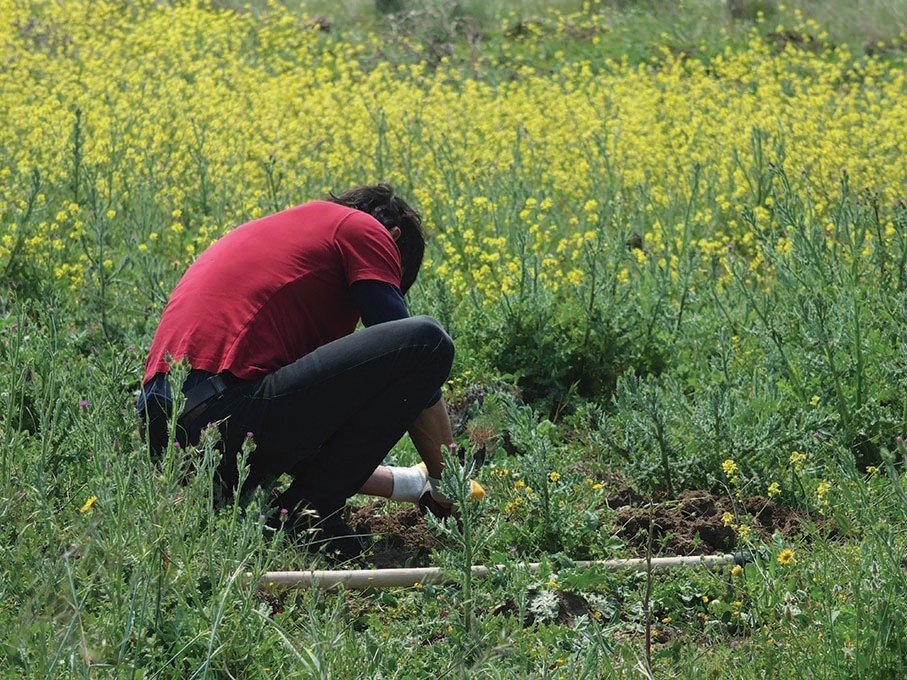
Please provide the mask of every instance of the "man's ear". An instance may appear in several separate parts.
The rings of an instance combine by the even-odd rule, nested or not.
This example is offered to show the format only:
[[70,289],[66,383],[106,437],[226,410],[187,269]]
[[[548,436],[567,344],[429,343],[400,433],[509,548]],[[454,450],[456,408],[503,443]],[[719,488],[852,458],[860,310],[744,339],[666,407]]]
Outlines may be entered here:
[[401,234],[401,230],[398,226],[394,226],[389,229],[389,232],[395,242],[398,241]]

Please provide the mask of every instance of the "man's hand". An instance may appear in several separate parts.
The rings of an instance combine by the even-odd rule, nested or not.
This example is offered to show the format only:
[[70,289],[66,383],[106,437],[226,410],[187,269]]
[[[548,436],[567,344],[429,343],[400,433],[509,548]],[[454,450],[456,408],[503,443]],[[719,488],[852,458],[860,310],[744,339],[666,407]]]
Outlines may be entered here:
[[427,479],[427,487],[429,488],[432,498],[437,502],[448,506],[453,505],[453,501],[448,498],[441,490],[441,479],[430,476]]
[[450,516],[453,512],[454,506],[453,502],[445,495],[440,490],[441,482],[440,478],[436,478],[429,476],[424,485],[418,504],[422,513],[431,512],[435,517],[442,518]]
[[[450,422],[445,403],[442,398],[432,406],[424,410],[409,429],[410,436],[426,467],[428,477],[419,501],[419,506],[423,513],[429,511],[437,517],[447,517],[455,511],[455,504],[440,490],[443,467],[442,449],[446,448],[451,450],[455,448],[452,435]],[[478,482],[471,480],[471,499],[484,500],[485,490]]]
[[[440,490],[441,479],[429,477],[424,487],[419,506],[423,513],[429,511],[437,517],[441,518],[449,516],[456,511],[456,504]],[[471,479],[469,500],[485,500],[485,491],[479,482]]]
[[430,511],[436,518],[444,518],[453,515],[455,505],[449,502],[441,502],[435,499],[429,484],[426,484],[426,488],[419,501],[419,508],[423,515]]

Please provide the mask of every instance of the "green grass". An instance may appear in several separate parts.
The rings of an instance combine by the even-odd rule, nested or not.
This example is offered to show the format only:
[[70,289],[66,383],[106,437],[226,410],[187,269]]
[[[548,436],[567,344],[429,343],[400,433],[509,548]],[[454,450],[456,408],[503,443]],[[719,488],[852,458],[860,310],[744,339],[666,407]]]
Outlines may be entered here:
[[[172,209],[147,188],[155,172],[133,173],[126,157],[81,159],[78,128],[57,130],[73,149],[63,173],[55,165],[1,191],[3,222],[40,233],[70,201],[78,208],[49,238],[64,237],[76,216],[90,225],[72,248],[90,261],[82,284],[72,287],[46,263],[21,255],[17,241],[3,270],[0,297],[0,677],[265,678],[572,677],[789,677],[807,672],[820,677],[901,678],[907,670],[907,571],[903,568],[907,405],[907,214],[902,202],[881,203],[870,189],[850,187],[844,174],[821,216],[784,168],[782,141],[754,131],[751,154],[737,159],[757,189],[724,214],[708,193],[676,189],[663,212],[666,265],[648,252],[655,217],[645,210],[655,186],[610,184],[606,158],[591,170],[606,218],[582,217],[593,234],[577,253],[583,283],[552,290],[539,275],[543,259],[522,241],[529,219],[517,218],[532,190],[533,168],[494,167],[493,186],[467,186],[468,169],[443,175],[464,205],[475,205],[476,191],[504,194],[500,233],[522,266],[519,289],[487,306],[477,295],[454,299],[447,281],[429,270],[410,296],[411,309],[440,318],[458,343],[457,362],[446,395],[458,404],[481,388],[492,395],[471,408],[471,425],[459,438],[465,451],[485,447],[487,463],[477,474],[490,491],[486,504],[467,506],[462,521],[432,528],[453,546],[432,556],[456,584],[372,592],[301,591],[265,597],[250,584],[266,569],[323,566],[321,561],[262,527],[263,497],[213,510],[214,442],[189,455],[171,447],[160,466],[147,457],[131,407],[160,305],[181,271],[184,250],[138,254],[148,232],[173,222]],[[607,39],[598,47],[545,14],[550,3],[476,2],[418,16],[408,38],[451,42],[449,57],[484,83],[505,82],[521,62],[544,71],[560,59],[557,54],[647,61],[664,45],[697,58],[741,47],[753,24],[728,22],[724,3],[619,3],[607,6]],[[637,489],[636,510],[670,507],[685,489],[727,502],[738,545],[759,558],[740,572],[691,570],[652,577],[575,569],[570,560],[641,556],[649,536],[629,535],[614,497],[628,482]],[[827,21],[831,42],[849,42],[857,51],[904,31],[904,7],[879,3],[804,3],[805,13]],[[335,23],[324,54],[339,41],[376,31],[384,42],[362,62],[435,60],[392,38],[399,29],[368,2],[311,3],[304,8]],[[797,530],[763,534],[743,502],[766,495],[802,520]],[[193,158],[203,179],[189,190],[187,224],[211,224],[209,162],[200,143]],[[731,215],[747,234],[712,251],[694,241]],[[243,187],[222,187],[220,220],[244,210]],[[459,220],[452,204],[441,216],[451,224],[482,230],[487,220],[478,210]],[[496,578],[472,582],[467,568],[471,562],[506,565]],[[559,200],[551,209],[553,223],[567,224],[580,208]],[[539,18],[537,39],[506,31],[529,16]],[[35,41],[34,90],[39,92],[44,43]],[[455,17],[474,18],[482,36],[471,41]],[[701,170],[693,164],[676,186],[697,188]],[[404,442],[390,454],[394,461],[413,462],[413,448]],[[692,236],[686,226],[699,210],[713,212]],[[567,592],[588,605],[566,617]],[[520,565],[531,559],[548,565],[534,576]],[[776,16],[757,27],[773,32]]]
[[[726,45],[734,46],[744,39],[748,28],[764,19],[764,32],[775,31],[781,7],[785,15],[795,10],[801,11],[804,18],[816,20],[828,33],[830,42],[849,45],[857,53],[876,46],[880,40],[890,45],[903,44],[907,35],[907,5],[896,0],[793,0],[789,2],[774,0],[739,0],[740,14],[733,18],[725,1],[685,0],[679,3],[662,0],[616,0],[597,3],[596,8],[605,15],[612,28],[612,39],[604,49],[639,60],[664,43],[664,34],[677,49],[696,50],[705,44],[711,52],[719,52]],[[424,28],[431,25],[444,37],[459,38],[453,27],[457,19],[468,21],[486,41],[495,42],[506,31],[527,20],[543,20],[555,15],[579,12],[585,3],[575,0],[558,0],[554,2],[498,0],[399,0],[398,12],[379,12],[375,0],[354,0],[340,4],[321,0],[286,2],[289,7],[298,8],[314,17],[322,17],[331,22],[333,30],[352,35],[375,32],[389,37],[402,22],[401,17],[411,16]],[[552,51],[564,48],[564,40],[543,36],[541,40],[552,40]],[[235,7],[244,5],[223,3]]]

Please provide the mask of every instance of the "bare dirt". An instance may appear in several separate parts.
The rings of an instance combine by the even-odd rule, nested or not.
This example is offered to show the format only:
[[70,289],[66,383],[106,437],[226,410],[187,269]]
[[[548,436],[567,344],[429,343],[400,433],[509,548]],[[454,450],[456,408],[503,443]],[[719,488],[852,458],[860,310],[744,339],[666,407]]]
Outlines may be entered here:
[[431,550],[441,545],[439,538],[434,534],[417,507],[409,504],[402,504],[392,507],[381,501],[375,501],[351,508],[347,522],[358,533],[371,536],[375,542],[366,559],[374,568],[388,568],[430,566]]
[[739,538],[735,530],[724,522],[724,513],[730,513],[737,524],[745,517],[752,530],[766,539],[776,532],[786,535],[797,533],[802,519],[798,513],[761,496],[751,496],[733,500],[700,490],[685,490],[672,500],[655,494],[650,510],[648,502],[632,487],[622,486],[609,493],[606,500],[608,506],[616,512],[617,535],[629,545],[646,551],[651,512],[654,550],[660,554],[691,555],[717,551],[731,551],[738,546]]
[[[685,490],[675,498],[668,498],[663,494],[655,494],[650,500],[624,481],[617,483],[613,477],[604,502],[614,513],[615,534],[642,556],[647,549],[650,511],[652,515],[654,553],[660,555],[695,555],[714,552],[729,552],[739,548],[740,540],[733,527],[725,524],[725,513],[730,513],[737,524],[744,516],[754,532],[766,540],[776,532],[787,536],[799,533],[803,515],[761,496],[750,496],[733,500],[700,490]],[[387,568],[431,566],[431,551],[443,545],[416,507],[408,504],[389,505],[379,500],[349,508],[349,525],[360,534],[373,537],[373,545],[365,559],[375,568]]]
[[558,612],[556,620],[558,624],[573,627],[576,617],[583,616],[591,617],[594,611],[592,607],[584,597],[577,593],[569,591],[558,591]]
[[490,389],[485,385],[474,383],[467,386],[458,397],[447,401],[447,407],[454,436],[459,436],[466,433],[467,423],[481,407],[484,400],[490,393]]
[[[581,616],[592,617],[594,609],[582,594],[570,591],[557,591],[557,613],[554,619],[555,623],[573,628],[577,618]],[[519,616],[519,606],[513,599],[510,599],[491,610],[492,614],[498,615]],[[522,622],[523,627],[531,626],[536,622],[536,618],[531,611],[525,611]]]

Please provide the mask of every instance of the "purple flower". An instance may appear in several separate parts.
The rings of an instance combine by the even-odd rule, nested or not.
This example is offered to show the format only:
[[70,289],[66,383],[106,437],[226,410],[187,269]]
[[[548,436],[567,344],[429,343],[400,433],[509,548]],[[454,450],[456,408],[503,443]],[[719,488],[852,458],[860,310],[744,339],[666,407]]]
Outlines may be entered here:
[[173,443],[173,447],[178,449],[181,448],[179,441],[174,441]]
[[288,510],[287,508],[281,508],[280,513],[282,515],[287,515],[289,511]]
[[135,352],[136,350],[136,345],[134,344],[130,344],[127,349],[131,352]]
[[249,431],[247,431],[246,436],[247,438],[251,439],[253,436],[253,432]]
[[84,409],[88,407],[89,403],[88,399],[84,399],[79,402],[79,406]]

